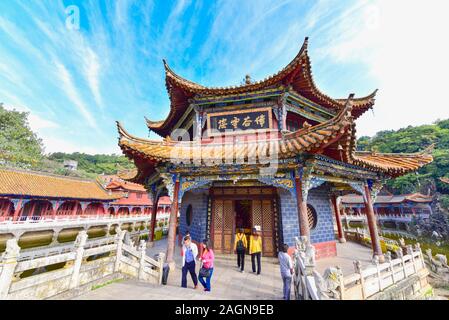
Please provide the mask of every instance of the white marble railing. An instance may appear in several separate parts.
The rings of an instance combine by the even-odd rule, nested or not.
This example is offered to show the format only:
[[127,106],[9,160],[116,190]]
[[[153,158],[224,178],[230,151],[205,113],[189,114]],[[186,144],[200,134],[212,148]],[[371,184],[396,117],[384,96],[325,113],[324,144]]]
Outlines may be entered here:
[[326,269],[323,276],[315,270],[315,250],[313,245],[309,244],[306,237],[302,237],[296,240],[296,248],[294,256],[294,265],[295,273],[293,279],[295,294],[296,299],[303,300],[362,300],[369,299],[391,287],[401,281],[416,275],[418,280],[413,285],[410,290],[414,294],[424,289],[427,284],[427,278],[428,272],[426,268],[421,248],[418,243],[414,248],[411,246],[407,246],[407,254],[403,255],[401,247],[396,252],[397,258],[392,259],[390,252],[387,252],[385,262],[380,264],[378,259],[375,259],[372,264],[362,269],[360,261],[354,261],[355,273],[343,277],[340,267],[331,267]]
[[[410,222],[412,219],[414,217],[426,219],[429,218],[429,214],[420,214],[416,215],[412,214],[390,214],[388,215],[376,215],[376,219],[380,221],[391,221],[406,222]],[[340,218],[349,222],[352,221],[365,221],[367,220],[366,215],[344,215]]]
[[47,218],[43,219],[29,219],[22,221],[6,221],[0,222],[0,233],[4,233],[24,230],[29,231],[41,229],[67,228],[80,226],[101,225],[109,225],[140,222],[151,222],[151,216],[147,215],[125,215],[121,216],[97,215],[95,216],[75,217],[70,217],[51,219]]
[[[138,248],[123,243],[126,232],[117,228],[117,235],[113,237],[87,241],[87,234],[84,230],[79,234],[74,244],[58,247],[53,250],[39,251],[34,255],[29,252],[21,252],[16,239],[8,240],[6,250],[3,254],[0,261],[0,299],[46,299],[84,287],[90,289],[93,283],[98,285],[102,280],[112,276],[130,277],[155,284],[161,284],[163,264],[165,255],[161,252],[157,261],[147,256],[145,252],[147,244],[142,240]],[[53,270],[54,266],[59,264],[59,268]],[[28,273],[26,277],[23,277],[24,273]]]

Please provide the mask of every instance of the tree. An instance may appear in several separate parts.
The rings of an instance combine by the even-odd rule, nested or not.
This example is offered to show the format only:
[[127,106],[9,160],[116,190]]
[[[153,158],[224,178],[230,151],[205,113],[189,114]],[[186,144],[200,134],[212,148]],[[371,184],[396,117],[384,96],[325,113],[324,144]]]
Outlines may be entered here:
[[412,153],[424,150],[431,144],[435,144],[435,148],[433,152],[434,161],[420,169],[417,173],[411,173],[388,182],[387,186],[392,192],[399,193],[407,193],[420,192],[427,193],[428,189],[444,193],[449,193],[449,185],[442,183],[439,179],[440,177],[449,176],[449,119],[447,120],[439,120],[432,124],[413,127],[411,126],[397,130],[381,131],[371,138],[366,136],[362,137],[358,140],[357,149],[364,151],[375,151],[385,153]]
[[5,109],[2,103],[0,103],[0,162],[7,163],[15,166],[26,167],[34,167],[43,159],[43,147],[42,140],[30,129],[28,121],[29,112],[21,112],[14,110],[9,111]]

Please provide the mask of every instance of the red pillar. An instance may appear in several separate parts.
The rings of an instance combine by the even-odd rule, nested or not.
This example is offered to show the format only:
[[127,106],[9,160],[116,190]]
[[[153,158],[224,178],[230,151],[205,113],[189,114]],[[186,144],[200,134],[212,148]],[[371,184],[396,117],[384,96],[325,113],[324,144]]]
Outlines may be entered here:
[[300,235],[310,237],[310,228],[308,220],[307,207],[307,203],[305,199],[303,199],[302,192],[302,184],[298,175],[295,176],[296,193],[297,197],[298,217],[299,222],[300,226]]
[[23,199],[20,199],[14,212],[13,221],[17,221],[19,216],[20,211],[21,211]]
[[173,199],[170,216],[169,223],[169,228],[167,240],[168,241],[166,258],[166,262],[174,266],[174,253],[176,241],[176,231],[177,223],[178,203],[179,183],[179,178],[177,178],[174,186]]
[[365,196],[364,198],[366,215],[370,234],[373,252],[373,255],[379,257],[380,262],[384,262],[384,257],[381,250],[380,241],[377,228],[376,217],[374,213],[373,205],[370,192],[368,185],[364,185],[365,192]]
[[72,202],[74,203],[74,205],[72,211],[72,216],[76,216],[77,215],[78,203],[77,201]]
[[154,199],[152,199],[151,218],[151,224],[149,238],[150,241],[154,241],[154,233],[157,219],[155,218],[157,217],[158,205],[159,197],[156,195]]
[[345,236],[343,230],[341,220],[340,211],[337,204],[337,196],[333,194],[331,199],[335,215],[336,219],[337,228],[338,232],[338,238],[341,243],[347,242],[346,241]]
[[55,203],[55,207],[53,209],[53,217],[51,218],[55,219],[57,215],[57,211],[59,208],[59,201]]

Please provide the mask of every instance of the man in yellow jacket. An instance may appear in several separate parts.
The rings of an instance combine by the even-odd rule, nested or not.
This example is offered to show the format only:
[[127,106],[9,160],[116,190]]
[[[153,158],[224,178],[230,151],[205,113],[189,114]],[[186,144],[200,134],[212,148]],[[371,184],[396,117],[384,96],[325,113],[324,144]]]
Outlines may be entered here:
[[237,256],[237,263],[238,267],[243,274],[244,270],[244,263],[246,250],[248,246],[246,236],[244,232],[243,228],[239,228],[238,232],[236,233],[234,245],[234,251],[236,252]]
[[258,234],[261,230],[260,226],[256,226],[253,228],[253,232],[250,237],[249,250],[250,255],[251,255],[252,266],[252,270],[255,274],[256,272],[256,268],[255,261],[257,258],[257,275],[259,275],[261,271],[261,264],[262,242],[262,237]]

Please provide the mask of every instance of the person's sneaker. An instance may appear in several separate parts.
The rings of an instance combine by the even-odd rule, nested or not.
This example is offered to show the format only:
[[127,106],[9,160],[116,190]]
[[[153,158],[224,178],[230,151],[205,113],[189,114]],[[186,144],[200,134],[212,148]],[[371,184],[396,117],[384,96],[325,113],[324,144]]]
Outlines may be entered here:
[[194,289],[197,289],[198,287],[198,285],[196,285],[195,284]]
[[240,270],[241,273],[244,273],[244,270]]

